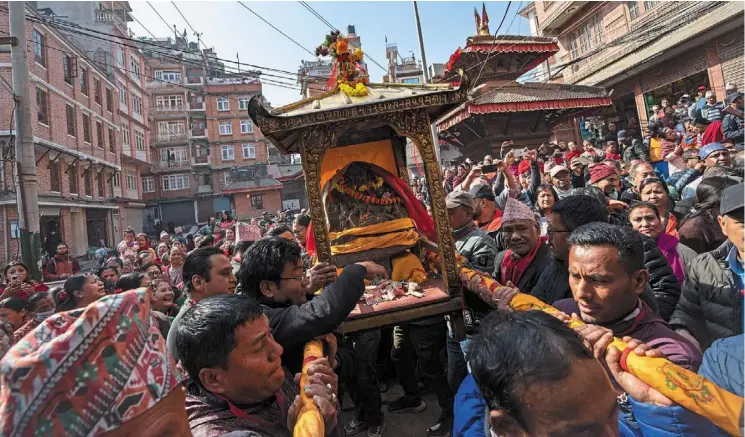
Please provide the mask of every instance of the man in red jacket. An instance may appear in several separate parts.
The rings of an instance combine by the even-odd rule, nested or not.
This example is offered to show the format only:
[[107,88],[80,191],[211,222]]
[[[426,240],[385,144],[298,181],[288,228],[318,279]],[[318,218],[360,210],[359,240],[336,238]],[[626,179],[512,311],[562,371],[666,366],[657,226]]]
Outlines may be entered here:
[[57,245],[55,256],[49,260],[46,266],[46,273],[44,276],[44,281],[54,281],[66,279],[75,274],[80,273],[81,269],[77,260],[69,255],[67,245],[63,242]]

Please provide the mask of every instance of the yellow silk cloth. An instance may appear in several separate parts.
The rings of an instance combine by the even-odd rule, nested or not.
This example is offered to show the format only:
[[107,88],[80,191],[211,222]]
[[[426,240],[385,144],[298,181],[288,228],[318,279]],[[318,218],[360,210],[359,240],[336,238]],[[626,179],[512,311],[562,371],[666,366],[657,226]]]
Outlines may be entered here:
[[[625,369],[629,372],[676,403],[706,418],[732,435],[740,435],[739,427],[740,415],[745,405],[742,398],[719,387],[709,380],[690,371],[674,364],[665,358],[653,358],[629,353],[626,357]],[[557,315],[558,310],[527,294],[519,293],[510,301],[510,306],[517,311],[538,310]],[[478,285],[494,292],[504,286],[484,275],[473,270],[461,266],[462,257],[458,257],[461,282],[466,284],[477,278]],[[626,343],[615,337],[612,345],[621,351],[626,349]],[[568,325],[573,328],[585,324],[581,321],[574,320]]]
[[[311,397],[306,394],[304,390],[300,390],[302,405],[298,414],[298,418],[293,430],[293,437],[321,437],[325,435],[325,424],[322,416],[318,408]],[[302,372],[301,376],[300,387],[306,387],[309,383],[309,376],[307,372],[308,366],[316,359],[323,358],[323,344],[321,340],[316,339],[307,343],[304,348]]]
[[421,283],[427,279],[427,276],[423,266],[419,258],[410,252],[407,252],[401,255],[398,255],[391,260],[392,264],[392,270],[391,279],[395,281],[401,281]]
[[[387,248],[395,246],[412,246],[419,241],[419,235],[416,229],[413,221],[409,218],[403,218],[373,225],[349,229],[341,232],[329,232],[329,239],[332,244],[331,249],[332,255],[355,253],[367,250]],[[334,244],[332,243],[340,238],[351,236],[358,237],[353,240],[342,244]]]
[[650,158],[650,162],[654,163],[663,160],[662,153],[662,148],[661,144],[662,140],[658,138],[651,138],[649,148]]

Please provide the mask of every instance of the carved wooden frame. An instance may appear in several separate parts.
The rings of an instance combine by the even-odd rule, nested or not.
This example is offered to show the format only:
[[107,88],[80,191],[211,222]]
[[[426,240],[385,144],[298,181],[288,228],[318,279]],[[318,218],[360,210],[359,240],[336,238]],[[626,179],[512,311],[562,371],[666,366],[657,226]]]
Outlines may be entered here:
[[[438,241],[437,241],[444,267],[443,275],[450,297],[460,296],[460,289],[455,256],[455,247],[446,207],[440,168],[437,160],[430,128],[431,120],[425,107],[419,109],[394,112],[379,116],[370,116],[354,120],[358,122],[374,119],[384,121],[391,126],[398,135],[411,139],[423,159]],[[326,230],[327,221],[320,183],[322,161],[326,151],[337,144],[339,137],[348,126],[340,122],[309,126],[300,130],[300,148],[303,159],[302,163],[306,179],[306,187],[315,237],[318,261],[332,263],[330,244]]]

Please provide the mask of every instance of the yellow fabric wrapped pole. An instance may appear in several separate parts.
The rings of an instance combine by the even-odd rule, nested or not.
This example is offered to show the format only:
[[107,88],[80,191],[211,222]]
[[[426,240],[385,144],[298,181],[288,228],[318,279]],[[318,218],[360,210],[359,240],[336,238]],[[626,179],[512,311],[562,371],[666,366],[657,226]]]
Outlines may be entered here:
[[303,357],[303,363],[300,384],[300,395],[303,404],[299,413],[298,418],[293,431],[293,437],[323,437],[325,434],[325,427],[323,418],[318,408],[315,404],[312,398],[307,396],[302,388],[309,384],[309,377],[307,373],[308,366],[315,360],[323,357],[323,344],[321,340],[316,339],[309,342],[305,345]]
[[[627,344],[616,337],[611,345],[623,352],[622,367],[629,372],[679,405],[704,417],[735,437],[740,435],[740,419],[744,404],[742,398],[719,387],[709,380],[695,373],[674,364],[664,358],[655,358],[637,355],[626,350]],[[510,307],[517,311],[540,310],[554,315],[561,312],[530,295],[519,293],[510,301]],[[459,265],[462,283],[468,283],[477,277],[481,285],[493,293],[505,286],[480,273]],[[572,320],[568,326],[574,328],[585,324],[581,320]]]

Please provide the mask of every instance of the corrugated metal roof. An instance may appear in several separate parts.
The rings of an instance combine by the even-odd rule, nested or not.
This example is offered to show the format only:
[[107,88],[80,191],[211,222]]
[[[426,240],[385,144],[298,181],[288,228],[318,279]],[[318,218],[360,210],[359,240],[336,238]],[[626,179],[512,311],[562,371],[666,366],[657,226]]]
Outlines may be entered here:
[[274,179],[270,178],[262,178],[257,180],[241,181],[234,181],[224,187],[223,192],[234,192],[246,190],[255,190],[265,188],[280,188],[282,184],[278,181]]

